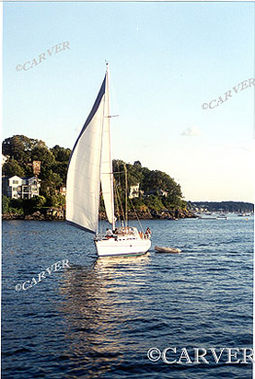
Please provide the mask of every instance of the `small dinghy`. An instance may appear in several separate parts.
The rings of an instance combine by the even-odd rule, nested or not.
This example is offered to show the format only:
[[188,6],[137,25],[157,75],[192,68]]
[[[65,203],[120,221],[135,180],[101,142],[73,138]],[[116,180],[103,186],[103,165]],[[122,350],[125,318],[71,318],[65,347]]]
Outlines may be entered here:
[[176,254],[181,253],[181,250],[177,248],[163,247],[155,246],[154,248],[157,252],[162,253],[172,253]]

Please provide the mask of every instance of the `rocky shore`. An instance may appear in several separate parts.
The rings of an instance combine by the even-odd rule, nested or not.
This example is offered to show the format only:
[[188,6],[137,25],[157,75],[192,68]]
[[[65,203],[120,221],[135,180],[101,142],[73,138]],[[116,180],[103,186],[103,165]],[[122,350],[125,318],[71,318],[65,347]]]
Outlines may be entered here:
[[30,214],[23,214],[7,213],[2,215],[2,219],[5,220],[27,220],[44,221],[48,221],[55,220],[64,221],[65,219],[65,213],[63,209],[55,208],[48,208],[44,209],[38,210]]
[[[45,209],[41,209],[34,212],[30,214],[21,214],[7,213],[2,215],[2,220],[26,220],[47,221],[56,220],[61,221],[65,221],[65,212],[63,209],[55,208],[49,208]],[[187,210],[181,209],[177,209],[179,210],[171,211],[166,210],[160,211],[154,211],[150,210],[144,211],[128,211],[128,218],[131,220],[136,220],[137,218],[146,220],[151,219],[161,219],[176,220],[186,218],[195,218],[195,215],[191,212]],[[106,217],[105,212],[100,212],[100,219],[105,221]]]

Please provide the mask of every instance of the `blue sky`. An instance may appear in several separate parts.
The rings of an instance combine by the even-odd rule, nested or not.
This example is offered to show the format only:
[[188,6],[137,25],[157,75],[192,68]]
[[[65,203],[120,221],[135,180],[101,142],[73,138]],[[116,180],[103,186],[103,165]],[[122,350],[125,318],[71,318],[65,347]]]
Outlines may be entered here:
[[[139,159],[144,166],[165,171],[180,183],[186,200],[234,200],[253,201],[254,143],[254,85],[235,92],[232,88],[247,79],[254,78],[254,3],[140,3],[34,3],[4,3],[3,116],[3,139],[18,133],[44,140],[50,148],[56,144],[72,147],[94,101],[104,75],[106,58],[110,62],[111,84],[111,104],[112,114],[120,114],[112,122],[113,157],[132,162]],[[46,60],[26,71],[17,71],[16,67],[36,58],[42,53],[46,53]],[[213,109],[203,109],[201,105],[223,96],[230,89],[233,96]],[[71,48],[49,56],[46,50],[63,41],[68,41]]]

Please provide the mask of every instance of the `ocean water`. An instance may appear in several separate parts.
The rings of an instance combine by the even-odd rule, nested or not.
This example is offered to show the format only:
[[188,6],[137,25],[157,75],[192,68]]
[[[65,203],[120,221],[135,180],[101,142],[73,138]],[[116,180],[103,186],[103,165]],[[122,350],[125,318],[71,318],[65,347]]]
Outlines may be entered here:
[[[2,320],[2,378],[20,379],[45,378],[137,378],[141,379],[154,378],[193,379],[230,378],[247,379],[252,377],[252,363],[227,364],[225,349],[218,364],[207,354],[208,363],[194,364],[194,348],[215,348],[218,353],[220,348],[251,348],[252,341],[253,228],[253,218],[232,217],[227,220],[185,220],[173,221],[164,220],[142,221],[144,227],[149,226],[152,231],[152,245],[177,247],[183,250],[181,254],[158,254],[152,250],[142,257],[122,258],[96,258],[92,235],[72,227],[63,222],[3,221]],[[70,267],[47,273],[45,278],[25,291],[19,288],[19,284],[38,280],[38,274],[55,263],[67,258]],[[162,351],[167,348],[176,348],[176,353],[170,349],[166,351],[167,363],[162,360]],[[184,356],[180,357],[183,348],[187,349],[191,363]],[[153,348],[160,349],[152,351],[153,361],[148,358],[147,351]]]

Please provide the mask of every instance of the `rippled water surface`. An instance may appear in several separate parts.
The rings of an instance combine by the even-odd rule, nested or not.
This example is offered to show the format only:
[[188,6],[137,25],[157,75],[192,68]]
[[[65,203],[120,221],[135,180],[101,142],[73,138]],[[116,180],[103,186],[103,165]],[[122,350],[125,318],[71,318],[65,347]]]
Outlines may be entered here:
[[[253,218],[232,217],[227,220],[214,220],[144,221],[142,225],[150,227],[153,233],[152,245],[177,247],[183,249],[180,255],[158,254],[152,251],[142,257],[124,258],[96,258],[92,235],[72,227],[62,222],[3,221],[3,271],[2,294],[2,377],[14,379],[47,378],[156,378],[193,379],[202,378],[252,378],[251,364],[226,364],[226,358],[218,363],[198,364],[166,364],[160,359],[154,363],[147,358],[147,351],[155,346],[162,351],[168,347],[177,347],[177,354],[185,346],[190,354],[194,348],[252,347],[252,291],[253,269]],[[56,262],[67,258],[71,268],[53,272],[39,283],[26,291],[15,291],[15,285],[37,278],[39,273]]]

